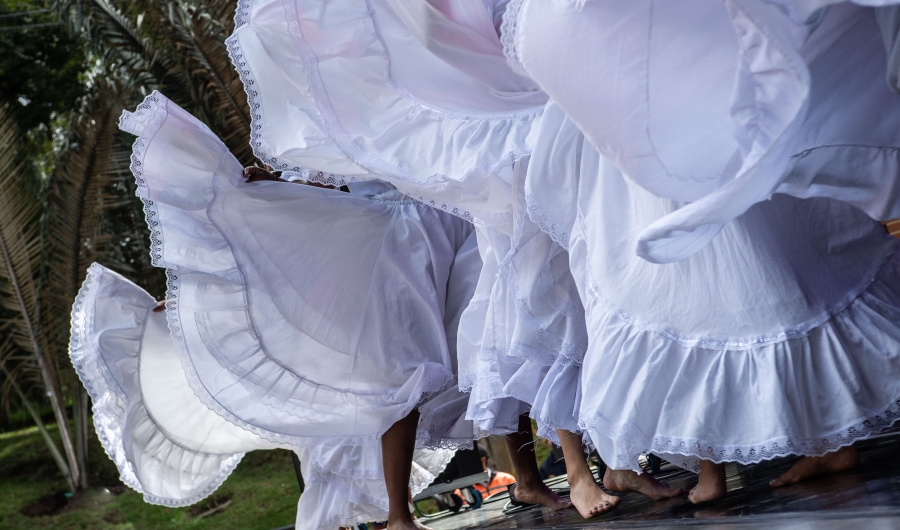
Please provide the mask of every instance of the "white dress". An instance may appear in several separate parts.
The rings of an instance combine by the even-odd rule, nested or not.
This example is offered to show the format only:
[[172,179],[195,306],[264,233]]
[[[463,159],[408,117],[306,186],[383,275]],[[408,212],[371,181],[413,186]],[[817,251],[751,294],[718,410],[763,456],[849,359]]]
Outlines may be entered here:
[[754,206],[726,226],[718,237],[682,262],[654,265],[628,252],[648,224],[683,206],[681,202],[655,197],[629,179],[595,149],[559,107],[551,104],[546,110],[526,181],[526,197],[540,211],[556,213],[555,217],[539,217],[568,248],[572,273],[585,306],[589,345],[582,368],[580,421],[605,462],[614,468],[640,470],[637,460],[641,453],[652,452],[691,468],[698,458],[747,464],[790,454],[820,455],[881,432],[900,417],[900,243],[858,209],[841,201],[823,198],[801,199],[779,194]]
[[[800,197],[824,196],[850,202],[878,220],[900,217],[897,176],[900,168],[900,100],[887,83],[898,63],[887,58],[884,43],[896,42],[896,29],[890,30],[889,16],[868,6],[896,4],[894,0],[868,0],[851,3],[828,0],[689,0],[677,2],[635,0],[513,0],[507,10],[503,40],[514,70],[530,77],[564,110],[598,150],[628,178],[655,195],[686,203],[646,225],[632,250],[654,263],[677,261],[699,250],[727,224],[754,204],[780,192]],[[885,40],[876,18],[881,19]]]
[[[552,262],[556,251],[519,254],[526,243],[514,244],[515,178],[510,163],[530,153],[525,199],[531,221],[568,253],[572,277],[584,306],[588,344],[581,371],[577,418],[610,466],[637,469],[637,454],[653,450],[688,464],[697,457],[748,463],[786,454],[820,454],[877,432],[894,421],[898,405],[894,242],[854,205],[874,218],[900,217],[896,192],[900,138],[900,100],[885,84],[887,58],[873,9],[847,4],[754,0],[693,0],[670,4],[650,0],[463,2],[368,0],[251,0],[241,3],[229,46],[254,108],[254,149],[268,163],[324,181],[381,177],[408,194],[475,221],[485,268],[472,311],[503,323],[461,328],[475,355],[460,356],[464,387],[485,373],[483,388],[473,384],[469,412],[482,429],[504,428],[538,396],[549,371],[531,380],[528,393],[517,392],[518,370],[530,363],[492,361],[491,351],[509,352],[516,339],[519,317],[488,306],[515,302],[491,276],[510,255],[533,267]],[[496,62],[498,46],[507,54],[513,73]],[[528,283],[529,297],[540,299],[538,283]],[[506,6],[498,36],[495,14]],[[567,320],[551,312],[552,323]],[[548,395],[549,404],[566,398]]]
[[[297,527],[329,529],[385,518],[388,512],[379,445],[349,446],[326,443],[304,448],[281,447],[233,424],[213,412],[192,392],[163,312],[153,312],[157,301],[142,289],[116,273],[96,263],[91,266],[73,309],[70,354],[77,372],[92,398],[94,427],[106,452],[119,468],[121,481],[143,495],[146,502],[175,508],[196,503],[212,493],[227,478],[248,450],[282,448],[299,452],[306,487],[298,507]],[[443,470],[455,451],[448,449],[417,449],[410,484],[414,495],[423,489]]]

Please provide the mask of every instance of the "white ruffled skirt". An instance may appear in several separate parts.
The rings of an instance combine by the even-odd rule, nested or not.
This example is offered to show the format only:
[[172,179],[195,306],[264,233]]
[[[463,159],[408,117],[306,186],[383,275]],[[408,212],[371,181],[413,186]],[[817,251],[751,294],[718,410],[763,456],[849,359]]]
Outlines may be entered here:
[[526,195],[532,215],[568,249],[572,273],[584,302],[590,344],[582,366],[580,420],[603,459],[612,467],[639,470],[637,457],[648,451],[690,467],[699,459],[752,463],[789,454],[820,455],[881,432],[900,416],[900,243],[858,209],[843,202],[820,198],[803,200],[779,194],[756,205],[729,224],[710,244],[682,261],[663,265],[649,263],[622,249],[633,248],[645,226],[684,204],[656,197],[631,182],[607,159],[599,154],[558,107],[547,108],[526,181]]
[[584,313],[574,280],[569,269],[568,254],[529,218],[522,191],[528,158],[517,164],[514,174],[517,193],[517,207],[514,211],[514,224],[511,236],[493,227],[476,227],[478,244],[484,266],[472,301],[461,318],[458,349],[461,390],[471,392],[466,417],[474,422],[477,435],[503,435],[517,430],[519,415],[528,413],[538,423],[538,435],[558,443],[556,428],[578,432],[579,407],[581,396],[580,369],[587,347]]
[[[455,387],[452,357],[446,336],[456,333],[444,325],[454,319],[446,304],[458,286],[449,284],[452,271],[458,277],[476,276],[480,262],[459,263],[455,260],[471,232],[471,224],[390,191],[369,197],[281,182],[244,183],[241,166],[203,124],[155,92],[133,113],[124,113],[121,128],[138,135],[132,163],[152,235],[153,263],[168,269],[167,315],[191,388],[210,409],[234,424],[275,443],[300,447],[323,439],[348,444],[373,444],[392,424],[443,391]],[[439,440],[455,426],[441,414],[443,432],[423,435],[422,439]],[[465,401],[457,394],[446,406]]]
[[[306,488],[298,505],[297,528],[333,529],[363,522],[387,518],[387,496],[384,482],[380,444],[350,446],[327,442],[301,448],[282,447],[232,424],[209,409],[191,390],[166,322],[165,314],[152,311],[157,302],[138,286],[98,264],[91,265],[73,311],[73,323],[70,353],[74,366],[92,399],[95,429],[107,454],[117,465],[123,482],[141,494],[148,503],[174,507],[191,505],[213,493],[232,472],[246,451],[279,448],[296,450],[300,456]],[[415,454],[410,487],[414,495],[426,487],[443,470],[456,451],[449,449],[418,449]]]

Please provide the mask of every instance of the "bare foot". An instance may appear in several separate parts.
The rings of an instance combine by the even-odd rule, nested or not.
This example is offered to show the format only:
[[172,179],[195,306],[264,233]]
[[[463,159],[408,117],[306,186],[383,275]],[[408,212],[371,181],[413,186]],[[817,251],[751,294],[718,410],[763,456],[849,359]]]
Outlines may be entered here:
[[639,475],[633,471],[629,470],[614,470],[608,467],[602,481],[605,488],[617,492],[634,492],[642,494],[656,501],[682,495],[686,492],[681,488],[671,488],[661,483],[654,478],[647,474]]
[[419,521],[416,517],[413,517],[413,522],[418,529],[421,530],[432,530],[431,528],[426,526]]
[[613,510],[618,506],[621,500],[619,497],[608,494],[600,488],[598,484],[594,481],[593,476],[580,480],[573,480],[570,484],[570,498],[572,503],[581,515],[586,519],[593,518]]
[[725,468],[724,464],[717,464],[707,461],[700,461],[701,469],[698,483],[695,487],[691,489],[688,495],[688,499],[695,504],[716,500],[723,497],[727,494]]
[[859,465],[859,452],[854,446],[847,446],[821,457],[805,457],[800,460],[789,470],[780,477],[770,483],[771,487],[776,488],[792,484],[818,476],[840,472],[855,468]]
[[552,491],[549,487],[542,483],[533,487],[529,487],[519,481],[515,488],[515,497],[520,501],[525,503],[542,505],[555,511],[566,509],[572,506],[572,502],[561,497]]

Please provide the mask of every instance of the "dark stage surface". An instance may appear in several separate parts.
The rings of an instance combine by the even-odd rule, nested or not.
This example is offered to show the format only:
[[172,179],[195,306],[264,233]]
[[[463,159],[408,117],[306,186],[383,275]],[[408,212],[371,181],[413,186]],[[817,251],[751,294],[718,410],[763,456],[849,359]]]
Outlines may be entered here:
[[[841,529],[900,529],[900,435],[893,435],[860,443],[861,466],[857,469],[774,490],[767,485],[791,466],[798,459],[788,458],[751,466],[728,465],[728,495],[724,499],[699,506],[692,505],[685,497],[656,502],[636,494],[620,494],[623,502],[613,512],[589,521],[583,520],[574,508],[560,512],[535,507],[507,514],[503,512],[508,500],[506,494],[492,498],[480,509],[421,521],[435,530],[451,530],[469,528],[489,528],[493,530],[517,528],[546,528],[569,529],[589,528],[636,529],[650,528],[659,529],[705,528],[745,530],[784,529],[832,530]],[[663,470],[654,476],[672,486],[690,488],[697,482],[694,474],[678,469]],[[567,488],[562,480],[554,489]]]

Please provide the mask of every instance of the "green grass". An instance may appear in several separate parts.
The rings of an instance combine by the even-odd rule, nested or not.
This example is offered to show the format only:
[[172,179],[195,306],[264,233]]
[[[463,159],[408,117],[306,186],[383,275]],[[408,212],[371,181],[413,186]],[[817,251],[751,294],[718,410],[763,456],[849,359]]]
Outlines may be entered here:
[[[89,449],[89,472],[91,487],[86,491],[75,495],[58,514],[31,517],[20,513],[23,508],[43,497],[65,493],[68,489],[35,427],[14,432],[0,433],[0,528],[7,530],[28,529],[169,529],[270,529],[294,523],[299,490],[289,453],[285,451],[260,451],[248,454],[234,472],[211,498],[192,508],[168,508],[144,503],[141,495],[122,485],[118,478],[118,472],[93,435]],[[227,507],[211,515],[200,517],[196,516],[229,498],[231,502]],[[56,435],[56,426],[47,426],[52,435]]]

